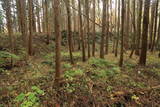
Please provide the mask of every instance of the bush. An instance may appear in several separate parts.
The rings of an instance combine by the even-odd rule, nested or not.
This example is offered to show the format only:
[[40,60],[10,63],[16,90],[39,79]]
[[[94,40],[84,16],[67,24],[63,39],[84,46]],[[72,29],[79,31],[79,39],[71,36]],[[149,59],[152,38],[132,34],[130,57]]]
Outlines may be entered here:
[[106,60],[98,58],[92,58],[89,60],[89,64],[93,65],[97,67],[114,67],[115,66],[114,63],[106,61]]
[[11,60],[12,57],[12,60],[16,60],[16,61],[20,59],[20,57],[14,54],[4,51],[0,51],[0,67],[2,67],[8,64]]
[[82,70],[78,69],[77,70],[73,70],[65,71],[64,76],[66,78],[69,80],[73,80],[73,77],[80,76],[84,75],[84,72]]
[[25,94],[23,93],[19,94],[15,99],[15,103],[16,101],[19,105],[20,103],[20,107],[38,107],[40,104],[39,105],[40,101],[38,96],[40,95],[44,95],[44,91],[35,86],[32,87],[32,92],[29,92]]

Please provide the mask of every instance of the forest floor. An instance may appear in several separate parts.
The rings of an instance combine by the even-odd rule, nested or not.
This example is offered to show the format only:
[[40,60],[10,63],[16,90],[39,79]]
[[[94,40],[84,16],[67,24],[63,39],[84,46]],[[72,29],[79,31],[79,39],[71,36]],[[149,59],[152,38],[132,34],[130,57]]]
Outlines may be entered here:
[[[6,69],[2,72],[0,72],[0,107],[32,107],[37,105],[39,107],[52,107],[57,103],[54,101],[58,100],[63,107],[127,107],[160,107],[160,59],[156,53],[148,53],[147,63],[147,67],[138,66],[138,57],[133,55],[133,58],[129,58],[129,51],[125,53],[124,65],[121,69],[118,65],[119,59],[114,56],[114,54],[109,54],[105,56],[105,60],[99,59],[97,52],[96,58],[91,57],[89,60],[84,63],[81,60],[81,52],[77,51],[74,52],[74,58],[75,64],[71,65],[69,61],[69,54],[67,50],[63,47],[62,52],[62,65],[64,76],[63,85],[58,91],[55,85],[54,87],[54,77],[55,73],[54,58],[54,44],[46,45],[45,44],[43,39],[35,39],[34,51],[34,56],[30,57],[27,64],[22,60],[16,62],[15,66],[11,69]],[[18,51],[22,49],[19,47],[16,55],[22,55]],[[29,96],[37,89],[37,94],[35,94],[32,96]],[[28,104],[32,106],[23,106]],[[32,97],[36,97],[36,100],[32,100],[35,99]],[[30,103],[30,97],[32,101]]]

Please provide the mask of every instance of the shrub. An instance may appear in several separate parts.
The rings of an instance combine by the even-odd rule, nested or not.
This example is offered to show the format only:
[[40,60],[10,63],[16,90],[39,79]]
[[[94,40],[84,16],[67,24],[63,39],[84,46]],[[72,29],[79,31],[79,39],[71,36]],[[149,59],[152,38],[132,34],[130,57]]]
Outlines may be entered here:
[[39,96],[40,95],[44,95],[44,91],[35,86],[32,87],[32,92],[29,92],[25,94],[23,93],[19,94],[15,99],[15,101],[19,103],[20,105],[20,107],[37,107],[41,104],[38,103],[40,103],[38,95]]
[[20,57],[14,54],[4,51],[0,51],[0,67],[2,67],[8,64],[8,61],[9,63],[12,57],[12,60],[16,60],[16,61],[20,59]]
[[89,60],[89,64],[94,65],[97,67],[114,67],[115,66],[114,63],[106,61],[106,60],[98,58],[92,58]]

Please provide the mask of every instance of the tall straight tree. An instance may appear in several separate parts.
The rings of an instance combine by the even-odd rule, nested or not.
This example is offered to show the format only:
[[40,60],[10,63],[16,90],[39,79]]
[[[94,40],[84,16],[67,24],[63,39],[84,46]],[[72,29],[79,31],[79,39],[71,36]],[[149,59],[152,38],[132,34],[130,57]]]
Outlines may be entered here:
[[153,36],[153,40],[151,48],[152,53],[155,47],[156,42],[157,30],[157,24],[158,16],[158,12],[159,0],[156,0],[155,14],[155,22]]
[[121,51],[120,49],[121,53],[120,51],[120,57],[119,66],[122,67],[123,65],[123,53],[124,49],[123,51],[124,47],[124,25],[125,11],[125,7],[124,0],[122,0],[122,7],[121,11],[122,15],[121,22]]
[[87,40],[88,44],[88,57],[89,59],[91,55],[90,54],[90,28],[89,27],[90,25],[89,21],[90,23],[89,18],[89,0],[85,0],[85,7],[86,11],[87,23],[87,34],[88,42]]
[[33,0],[28,0],[29,10],[29,33],[28,46],[28,53],[31,57],[33,54],[33,48],[32,50],[33,46],[32,48],[33,34]]
[[[107,9],[106,9],[106,16],[108,17],[106,18],[106,23],[108,24],[106,25],[106,35],[105,35],[106,39],[105,39],[106,42],[105,43],[106,43],[106,46],[105,46],[105,54],[108,54],[108,51],[109,51],[109,20],[110,20],[111,24],[113,23],[111,22],[112,20],[109,19],[109,0],[107,0]],[[112,19],[112,14],[111,14],[111,19]],[[112,5],[112,4],[111,4]],[[110,10],[111,10],[111,9]],[[112,12],[111,12],[112,13]]]
[[67,17],[68,21],[68,43],[69,47],[70,59],[71,64],[74,64],[73,60],[72,49],[72,29],[71,25],[72,25],[71,21],[71,17],[70,4],[70,0],[65,0],[67,11],[67,15],[68,19]]
[[[93,39],[92,43],[93,41],[92,46],[92,56],[95,56],[95,41],[96,37],[95,39],[96,35],[95,37],[96,33],[95,35],[96,31],[95,23],[94,24],[93,22]],[[96,21],[95,18],[96,18],[95,13],[96,15],[96,4],[95,0],[93,0],[93,21],[95,22]]]
[[136,48],[136,35],[137,37],[136,32],[137,34],[136,30],[137,32],[136,27],[136,10],[135,12],[136,6],[135,8],[136,4],[135,6],[136,2],[137,1],[133,0],[132,1],[133,14],[132,17],[133,17],[132,21],[133,29],[133,33],[132,46],[132,50],[130,54],[130,59],[132,57],[134,52]]
[[13,54],[14,50],[13,39],[13,29],[12,20],[11,15],[12,17],[11,12],[11,1],[9,0],[5,0],[3,1],[4,5],[3,3],[6,14],[7,24],[7,28],[9,37],[10,45],[10,49]]
[[141,51],[140,60],[139,64],[142,65],[146,65],[147,50],[148,36],[148,31],[149,17],[149,12],[150,4],[150,0],[145,0],[144,12],[143,21],[143,27],[142,40],[142,44]]
[[81,42],[82,46],[82,61],[85,62],[86,61],[85,48],[85,44],[84,37],[83,30],[82,26],[83,28],[82,21],[82,15],[81,4],[81,0],[78,0],[79,16],[79,18],[80,30],[79,35],[80,33],[82,44]]
[[140,41],[141,37],[141,31],[142,23],[141,25],[142,19],[142,10],[143,0],[139,0],[138,2],[139,8],[137,22],[137,37],[136,50],[136,55],[139,55],[140,42],[142,41]]
[[107,0],[103,0],[103,10],[102,23],[102,33],[101,38],[100,51],[100,58],[104,58],[104,38],[106,34],[106,8]]
[[56,67],[55,68],[56,72],[55,77],[55,84],[59,85],[62,74],[61,76],[62,73],[61,68],[61,38],[60,23],[60,0],[53,0],[54,19],[55,29],[55,37],[56,35],[55,39],[56,38],[55,42],[56,42],[55,46],[56,44],[55,49],[55,55],[56,53],[55,61]]
[[155,17],[155,8],[156,10],[155,6],[156,8],[155,4],[156,6],[155,0],[153,0],[151,3],[151,18],[150,23],[150,27],[149,31],[150,29],[149,34],[149,39],[150,37],[149,42],[149,49],[151,49],[153,42],[153,30]]
[[118,19],[117,30],[118,34],[117,32],[116,44],[115,51],[115,55],[117,58],[118,52],[119,41],[120,33],[120,0],[118,0],[118,8],[117,6],[118,14]]
[[47,39],[46,44],[49,44],[49,21],[48,18],[49,20],[48,16],[49,18],[48,13],[48,0],[45,0],[45,17],[46,27],[46,31]]

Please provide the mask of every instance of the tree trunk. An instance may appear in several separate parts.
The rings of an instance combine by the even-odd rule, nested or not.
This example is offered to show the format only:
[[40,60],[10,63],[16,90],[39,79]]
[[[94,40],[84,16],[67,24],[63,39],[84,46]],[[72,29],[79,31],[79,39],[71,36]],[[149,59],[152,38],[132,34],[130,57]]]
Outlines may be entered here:
[[60,85],[60,80],[62,76],[61,65],[61,38],[60,23],[60,0],[53,0],[53,7],[54,11],[53,11],[55,16],[54,17],[55,31],[55,37],[56,35],[55,39],[56,37],[55,43],[56,41],[55,48],[55,55],[56,53],[55,62],[56,66],[55,68],[56,72],[55,77],[55,84]]
[[80,32],[79,33],[81,37],[82,45],[82,61],[85,62],[86,61],[85,48],[85,44],[84,37],[83,30],[82,26],[83,28],[82,21],[82,15],[81,4],[80,0],[78,0],[79,14],[79,20],[80,24],[79,22],[80,26]]
[[142,45],[140,59],[140,63],[138,64],[142,65],[146,65],[147,50],[147,46],[148,38],[147,40],[148,36],[148,30],[149,16],[150,1],[151,0],[145,0],[144,14],[143,19],[143,26],[142,41]]
[[149,38],[150,36],[149,45],[149,49],[151,49],[153,41],[153,33],[154,21],[155,17],[154,19],[155,15],[155,1],[153,1],[151,9],[151,14],[150,27]]
[[[92,46],[92,56],[96,57],[95,56],[95,46],[96,32],[95,23],[93,23],[93,39],[92,43],[93,41]],[[93,0],[93,21],[95,22],[96,21],[95,18],[96,8],[95,10],[96,6],[95,7],[96,3],[95,0]]]
[[89,18],[89,1],[87,0],[85,0],[85,6],[87,19],[87,31],[88,45],[88,57],[89,59],[91,55],[90,54],[90,32],[89,25],[90,27]]
[[140,38],[141,40],[141,31],[142,23],[141,25],[142,17],[142,10],[143,0],[139,0],[138,4],[139,2],[139,10],[137,24],[137,40],[136,49],[136,53],[134,54],[139,55],[140,43],[141,43]]
[[124,0],[122,0],[122,7],[121,11],[122,15],[121,22],[121,46],[120,59],[119,66],[122,67],[123,65],[123,53],[124,49],[123,51],[124,47],[124,25],[125,11],[125,7]]
[[133,8],[132,6],[133,10],[133,14],[132,17],[133,17],[132,21],[133,27],[133,36],[132,45],[132,49],[129,57],[132,58],[133,55],[136,48],[136,38],[137,34],[136,30],[137,32],[136,27],[136,18],[135,14],[136,16],[135,9],[135,2],[136,4],[135,0],[133,0],[133,4],[132,2]]
[[8,36],[9,34],[10,48],[11,52],[14,53],[14,49],[13,40],[13,28],[12,24],[11,11],[11,4],[10,0],[4,0],[5,8],[6,14],[7,24]]
[[117,32],[118,32],[116,40],[116,44],[115,53],[115,57],[117,57],[118,53],[118,47],[119,43],[120,29],[120,0],[118,0],[118,8],[117,6],[118,14],[118,21]]
[[70,0],[67,0],[65,1],[67,10],[68,24],[68,43],[69,47],[70,59],[71,64],[74,64],[72,52],[72,30],[71,30],[72,28],[71,24],[72,25],[71,21],[71,17],[70,4]]
[[104,58],[104,38],[106,34],[106,8],[107,0],[103,0],[103,11],[102,24],[102,33],[101,38],[100,51],[100,58]]
[[[105,54],[108,54],[108,51],[109,51],[109,0],[107,2],[106,16],[107,16],[106,23],[108,24],[106,25],[106,35],[105,35],[106,38],[105,40],[106,40],[106,46],[105,47],[107,47],[105,48]],[[111,22],[111,20],[110,21]],[[112,18],[111,19],[112,19]],[[112,24],[112,23],[111,24]]]
[[29,10],[29,38],[28,43],[29,41],[28,46],[28,53],[31,57],[33,54],[33,49],[32,48],[34,47],[32,47],[33,33],[33,16],[32,11],[33,13],[33,5],[32,7],[33,1],[32,0],[28,0]]
[[154,28],[153,41],[151,48],[151,51],[152,53],[155,47],[156,42],[157,28],[157,22],[158,18],[157,20],[158,12],[158,8],[159,0],[157,0],[156,3],[155,17],[155,24]]

